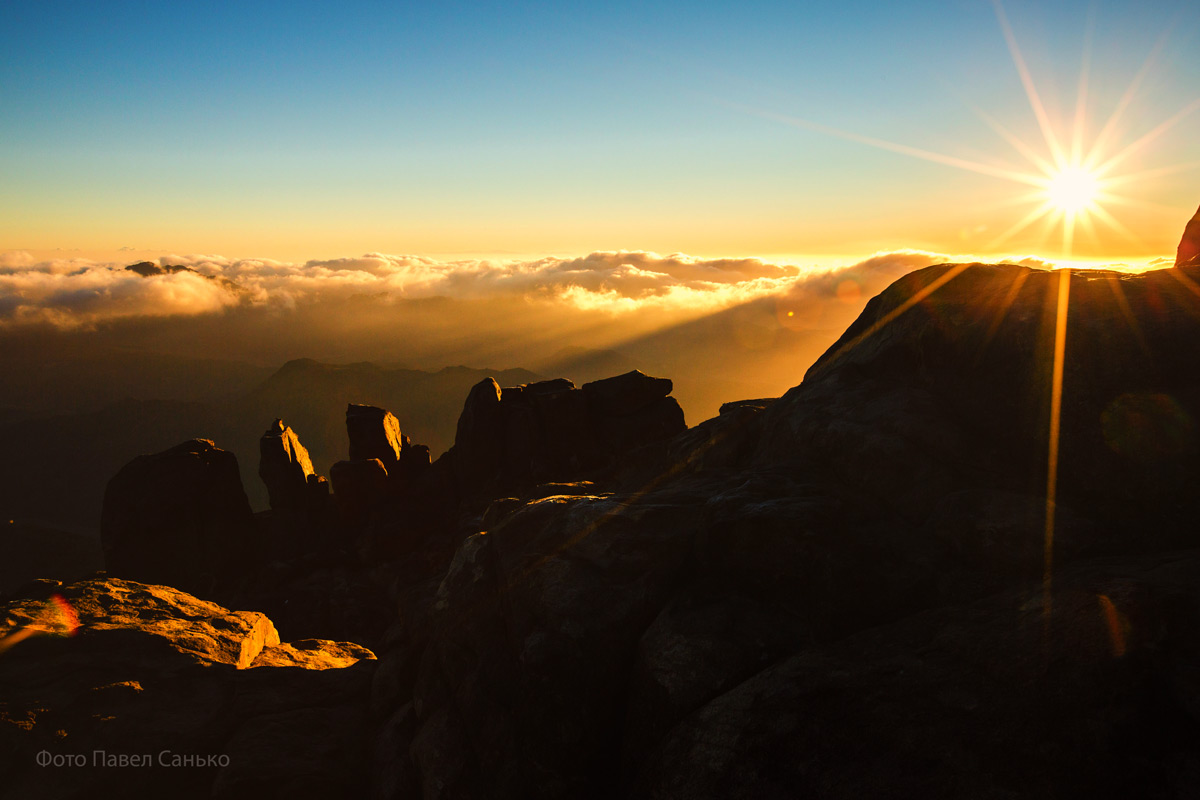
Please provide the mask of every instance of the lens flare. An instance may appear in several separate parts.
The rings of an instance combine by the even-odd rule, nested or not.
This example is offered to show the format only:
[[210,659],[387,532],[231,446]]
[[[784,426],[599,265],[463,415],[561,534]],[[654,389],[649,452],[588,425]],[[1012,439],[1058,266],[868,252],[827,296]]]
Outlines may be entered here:
[[0,654],[34,635],[44,635],[70,637],[76,634],[80,626],[76,611],[65,598],[55,593],[31,622],[0,637]]

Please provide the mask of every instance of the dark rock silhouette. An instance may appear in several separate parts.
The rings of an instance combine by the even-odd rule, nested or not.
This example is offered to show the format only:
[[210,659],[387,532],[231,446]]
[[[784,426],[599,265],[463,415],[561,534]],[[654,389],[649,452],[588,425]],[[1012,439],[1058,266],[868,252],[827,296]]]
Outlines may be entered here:
[[276,419],[260,439],[259,475],[268,490],[271,508],[278,511],[304,509],[314,492],[320,492],[321,477],[315,474],[308,452],[300,442],[298,436],[280,420]]
[[[773,791],[819,787],[822,797],[1020,797],[1035,793],[1050,797],[1182,797],[1196,790],[1195,755],[1189,751],[1197,727],[1190,703],[1195,681],[1173,677],[1195,658],[1177,644],[1200,634],[1196,616],[1166,610],[1195,604],[1199,561],[1194,552],[1146,558],[1062,576],[1049,626],[1035,591],[1012,590],[973,604],[950,606],[856,634],[833,644],[805,648],[744,681],[680,723],[647,761],[628,796],[709,798],[770,796]],[[1079,730],[1091,731],[1094,736],[1081,743]]]
[[[12,517],[72,531],[97,530],[106,482],[137,454],[159,452],[190,437],[202,436],[237,454],[251,506],[257,510],[269,507],[267,488],[254,477],[264,424],[280,416],[299,435],[318,474],[327,475],[332,464],[347,457],[344,410],[348,400],[387,408],[404,421],[403,431],[438,455],[451,445],[463,399],[474,384],[491,373],[505,386],[538,379],[529,371],[452,368],[434,372],[386,368],[369,363],[330,365],[300,358],[273,372],[249,365],[149,354],[129,347],[117,352],[46,353],[44,348],[34,351],[18,340],[7,350],[0,346],[0,364],[12,376],[37,375],[37,380],[15,379],[0,389],[0,403],[37,410],[31,419],[0,420],[0,506]],[[70,449],[70,460],[57,455]],[[60,502],[67,493],[73,502]]]
[[[432,601],[426,649],[413,687],[414,719],[406,769],[416,782],[467,797],[636,797],[805,795],[860,796],[894,785],[901,796],[1001,794],[1007,786],[1060,790],[1089,768],[1088,786],[1169,796],[1188,785],[1187,773],[1157,774],[1120,742],[1146,737],[1169,759],[1184,758],[1191,736],[1162,741],[1186,716],[1177,699],[1139,700],[1140,685],[1167,680],[1151,653],[1164,646],[1185,662],[1193,658],[1163,642],[1186,640],[1199,625],[1191,614],[1145,642],[1144,657],[1113,659],[1113,647],[1134,648],[1119,616],[1186,602],[1173,586],[1200,562],[1186,554],[1175,568],[1151,575],[1142,560],[1173,548],[1193,546],[1200,459],[1190,434],[1200,408],[1194,365],[1200,362],[1199,270],[1168,270],[1137,276],[1098,272],[1070,274],[1054,552],[1062,608],[1050,619],[1059,642],[1040,650],[1048,415],[1060,274],[996,265],[946,265],[913,273],[884,292],[796,389],[780,400],[731,403],[722,415],[641,454],[613,485],[492,506],[484,533],[466,539]],[[1108,730],[1101,769],[1076,749],[1069,719]],[[919,736],[919,770],[891,757],[897,737]],[[937,677],[928,685],[899,671],[910,661]],[[983,720],[977,735],[961,736],[964,708]],[[1092,580],[1088,557],[1106,557],[1110,578]],[[862,724],[874,731],[863,763],[855,739]],[[1008,746],[1021,729],[1039,731],[1036,744]],[[803,676],[770,666],[782,659],[809,665]],[[1009,703],[1024,681],[1036,682],[1034,694]],[[1132,720],[1128,729],[1105,728],[1113,718]],[[856,650],[848,649],[856,636],[876,637]],[[868,665],[890,663],[895,680]],[[938,623],[916,622],[938,608]]]
[[667,440],[686,429],[682,411],[670,394],[671,380],[650,377],[636,371],[587,384],[581,390],[563,378],[501,389],[493,379],[482,381],[471,390],[461,414],[453,448],[447,453],[461,497],[470,505],[478,505],[496,497],[526,491],[538,484],[556,480],[578,480],[616,466],[635,448]]
[[346,426],[349,439],[349,460],[378,459],[389,474],[394,472],[405,444],[405,440],[396,417],[386,410],[369,405],[349,404],[346,411]]
[[1195,265],[1200,258],[1200,208],[1187,224],[1177,249],[1177,257],[1174,266]]
[[124,270],[134,272],[143,277],[149,277],[158,275],[171,274],[182,272],[188,272],[198,274],[195,269],[182,265],[165,265],[161,266],[152,262],[145,261],[126,266]]
[[625,374],[584,384],[582,388],[583,393],[593,411],[601,415],[628,416],[644,410],[659,400],[669,395],[672,389],[672,382],[665,378],[653,378],[637,370]]
[[210,593],[221,581],[243,577],[260,555],[260,543],[242,484],[236,457],[207,440],[190,440],[159,454],[140,456],[122,468],[107,486],[101,521],[106,570],[119,577],[168,585],[202,594]]
[[378,458],[349,461],[341,461],[334,464],[330,473],[336,503],[344,515],[356,523],[364,523],[389,493],[388,476],[386,468]]
[[[1046,487],[1057,301],[1063,274],[1006,265],[944,265],[910,273],[873,300],[837,343],[809,369],[804,381],[769,408],[757,463],[817,465],[872,501],[912,521],[925,519],[953,493],[982,487],[1041,497]],[[1198,385],[1192,376],[1200,357],[1194,313],[1200,294],[1200,271],[1184,267],[1132,275],[1102,271],[1081,271],[1070,274],[1064,349],[1061,430],[1057,444],[1059,503],[1104,518],[1115,536],[1121,524],[1164,543],[1177,535],[1189,537],[1198,502],[1181,488],[1200,478],[1196,432]]]
[[501,466],[503,454],[503,412],[501,408],[502,390],[493,378],[487,378],[475,385],[468,394],[458,421],[453,449],[453,468],[457,484],[464,487],[484,487],[486,483],[494,479]]

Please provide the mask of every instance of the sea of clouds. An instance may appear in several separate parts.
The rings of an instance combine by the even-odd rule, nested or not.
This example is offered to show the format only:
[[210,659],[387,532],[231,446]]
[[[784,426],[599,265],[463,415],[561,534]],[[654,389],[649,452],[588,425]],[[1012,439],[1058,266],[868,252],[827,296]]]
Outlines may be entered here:
[[[0,328],[47,327],[82,331],[110,322],[129,319],[218,315],[233,309],[261,309],[275,314],[328,302],[366,299],[378,304],[433,297],[474,300],[503,297],[618,315],[636,311],[656,311],[684,317],[708,313],[764,297],[790,297],[797,306],[837,299],[865,300],[905,273],[930,265],[959,259],[945,254],[905,250],[874,255],[861,261],[831,268],[814,268],[750,258],[702,259],[681,254],[663,255],[642,251],[602,251],[575,258],[544,258],[530,261],[466,260],[445,261],[424,257],[371,253],[357,257],[291,263],[261,259],[233,259],[208,255],[169,255],[158,258],[159,265],[182,265],[189,269],[145,277],[121,264],[74,259],[36,261],[23,251],[0,253]],[[1017,263],[1044,268],[1053,265],[1030,257]]]

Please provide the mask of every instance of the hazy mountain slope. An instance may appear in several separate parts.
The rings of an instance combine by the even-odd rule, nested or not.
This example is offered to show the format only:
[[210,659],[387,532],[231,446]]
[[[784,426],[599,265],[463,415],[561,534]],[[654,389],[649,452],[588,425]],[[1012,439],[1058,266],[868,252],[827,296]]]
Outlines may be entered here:
[[269,376],[272,369],[243,361],[147,351],[140,348],[114,347],[86,334],[47,336],[5,332],[0,349],[0,406],[12,417],[36,417],[71,412],[97,410],[109,404],[130,398],[205,402],[214,401],[246,392]]
[[[346,457],[345,409],[348,402],[375,404],[392,410],[413,440],[430,446],[435,457],[452,443],[455,423],[471,386],[490,375],[508,386],[538,379],[527,370],[496,370],[449,367],[437,372],[384,368],[372,363],[329,365],[310,360],[296,360],[285,365],[258,386],[234,398],[215,402],[124,399],[93,410],[0,423],[0,514],[5,519],[32,520],[73,530],[96,530],[105,483],[120,467],[139,454],[156,452],[191,438],[209,438],[237,455],[245,487],[255,508],[266,507],[266,492],[257,476],[259,438],[272,420],[281,416],[299,434],[319,472],[326,475],[333,462]],[[200,380],[197,393],[212,388]]]
[[643,369],[672,378],[675,384],[675,395],[685,410],[689,424],[695,424],[716,415],[722,403],[740,399],[779,396],[798,381],[808,367],[835,341],[842,328],[801,326],[790,323],[778,300],[767,298],[746,303],[622,343],[619,350]]

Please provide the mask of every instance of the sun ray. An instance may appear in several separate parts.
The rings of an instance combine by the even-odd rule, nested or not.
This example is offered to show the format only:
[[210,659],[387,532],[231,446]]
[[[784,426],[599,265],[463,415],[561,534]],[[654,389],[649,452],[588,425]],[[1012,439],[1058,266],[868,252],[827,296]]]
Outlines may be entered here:
[[1031,272],[1020,272],[1015,276],[1012,284],[1000,303],[997,312],[984,336],[980,350],[981,354],[988,346],[998,331],[1009,309],[1015,301]]
[[1025,62],[1000,0],[993,0],[993,5],[1011,56],[1046,143],[1050,150],[1054,163],[1061,168],[1066,162],[1063,152]]
[[1059,270],[1052,370],[1045,501],[1043,565],[1043,609],[1045,629],[1048,635],[1052,612],[1053,549],[1055,532],[1059,450],[1065,350],[1071,273],[1069,269]]
[[1098,237],[1090,207],[1088,213],[1080,215],[1078,222],[1083,229],[1085,233],[1092,242],[1098,242]]
[[1116,231],[1124,238],[1131,243],[1142,248],[1147,248],[1146,243],[1139,238],[1123,224],[1102,207],[1098,205],[1092,209],[1092,213],[1094,214]]
[[1134,314],[1121,285],[1121,280],[1117,275],[1110,273],[1104,277],[1113,294],[1119,309],[1144,355],[1150,356],[1151,352],[1149,345]]
[[1105,179],[1104,184],[1108,187],[1115,187],[1143,180],[1166,176],[1183,172],[1200,167],[1200,160],[1190,162],[1182,162],[1178,164],[1114,176]]
[[740,107],[745,111],[761,117],[800,128],[812,130],[878,148],[966,170],[1036,186],[1041,185],[1042,179],[1036,175],[1006,168],[998,167],[884,140],[838,129],[798,117],[744,107]]
[[1077,98],[1072,135],[1071,154],[1071,164],[1080,164],[1083,154],[1083,141],[1086,117],[1086,108],[1087,104],[1092,42],[1095,25],[1095,5],[1089,7],[1087,22],[1085,28],[1084,43],[1079,83],[1077,90]]
[[1180,121],[1195,111],[1200,108],[1200,98],[1197,98],[1169,118],[1117,153],[1094,170],[1097,175],[1104,175],[1131,155],[1156,139]]
[[1048,201],[1035,208],[1024,217],[987,245],[987,249],[991,250],[1000,247],[1014,236],[1044,217],[1053,210],[1053,205]]
[[1096,162],[1103,158],[1104,149],[1115,130],[1117,124],[1135,97],[1139,88],[1149,73],[1151,67],[1166,44],[1169,37],[1170,27],[1159,38],[1139,70],[1123,93],[1114,110],[1098,134],[1084,163],[1084,168],[1093,169]]
[[916,305],[922,302],[934,292],[966,270],[971,265],[966,263],[953,264],[947,271],[911,296],[902,304],[871,325],[863,332],[829,355],[828,358],[815,364],[805,376],[805,381],[825,371],[833,364],[855,348],[875,335],[900,316]]
[[1054,172],[1054,166],[1040,155],[1030,146],[1018,137],[1010,132],[992,117],[980,109],[972,107],[974,112],[999,135],[1007,141],[1021,154],[1045,174],[1050,174]]
[[1074,230],[1077,212],[1070,209],[1064,210],[1063,237],[1063,253],[1068,256],[1071,254],[1074,240]]
[[1185,214],[1185,209],[1136,198],[1125,196],[1105,193],[1101,196],[1105,202],[1109,204],[1136,208],[1166,214]]
[[1047,247],[1047,243],[1051,238],[1055,228],[1059,225],[1063,218],[1065,213],[1062,208],[1054,208],[1041,218],[1042,230],[1039,236],[1039,249],[1043,249]]
[[1141,249],[1148,246],[1103,207],[1107,204],[1126,205],[1175,214],[1179,209],[1157,206],[1117,195],[1114,188],[1195,168],[1200,162],[1190,162],[1116,175],[1116,169],[1200,108],[1200,96],[1113,154],[1108,152],[1123,119],[1165,46],[1171,29],[1161,35],[1118,101],[1095,140],[1089,144],[1087,119],[1092,105],[1092,70],[1094,57],[1096,17],[1094,8],[1088,9],[1071,130],[1061,132],[1057,130],[1038,91],[1001,0],[992,0],[995,16],[1048,151],[1046,155],[979,108],[966,104],[976,115],[1027,162],[1029,168],[1000,165],[950,155],[839,129],[811,120],[725,102],[727,106],[766,119],[923,160],[1035,187],[1038,192],[1015,200],[1012,204],[1034,203],[1033,209],[985,246],[993,251],[1039,222],[1043,223],[1039,238],[1027,233],[1024,237],[1045,247],[1058,232],[1062,254],[1068,257],[1086,236],[1089,247],[1102,247],[1097,224],[1102,223]]
[[[1163,271],[1182,285],[1181,286],[1193,295],[1200,299],[1200,286],[1180,269],[1169,269]],[[1200,303],[1179,303],[1179,306],[1191,317],[1195,319],[1200,319]]]

